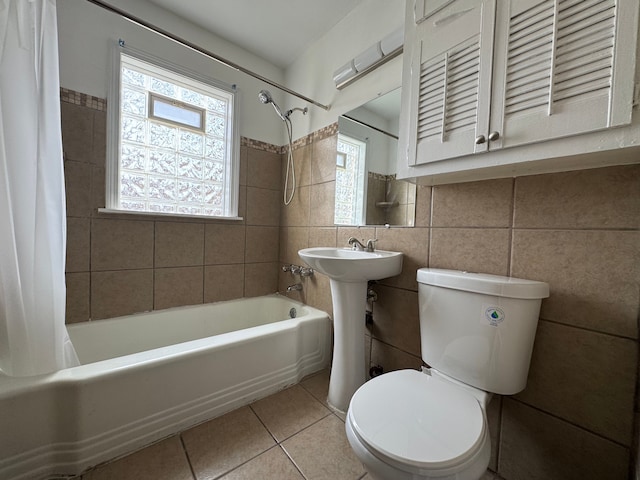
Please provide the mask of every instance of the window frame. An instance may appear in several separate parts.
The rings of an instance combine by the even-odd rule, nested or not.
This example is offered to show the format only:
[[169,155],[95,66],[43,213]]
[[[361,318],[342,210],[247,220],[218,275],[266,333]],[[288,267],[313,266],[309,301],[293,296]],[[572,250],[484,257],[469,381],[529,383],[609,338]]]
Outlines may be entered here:
[[[99,212],[110,213],[171,217],[178,218],[199,218],[221,220],[243,220],[238,215],[239,202],[240,148],[239,119],[239,92],[236,85],[227,84],[201,74],[125,44],[121,39],[112,49],[111,75],[110,79],[107,106],[107,140],[105,208],[99,208]],[[223,188],[224,200],[223,215],[190,214],[177,212],[164,212],[129,210],[121,208],[119,187],[121,171],[120,153],[121,141],[121,125],[120,121],[121,111],[121,82],[122,54],[147,64],[152,68],[160,69],[221,90],[230,96],[230,108],[227,116],[226,135],[229,152],[225,161],[225,180]],[[200,131],[187,125],[177,124],[168,120],[154,118],[154,120],[196,131]],[[152,107],[149,101],[147,115]],[[158,98],[164,98],[154,93]]]

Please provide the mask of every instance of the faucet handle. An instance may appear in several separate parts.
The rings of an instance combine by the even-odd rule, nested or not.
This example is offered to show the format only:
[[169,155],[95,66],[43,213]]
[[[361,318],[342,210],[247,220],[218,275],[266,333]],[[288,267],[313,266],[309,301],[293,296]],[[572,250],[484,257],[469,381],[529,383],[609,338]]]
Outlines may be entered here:
[[379,240],[377,239],[369,239],[366,244],[366,251],[371,252],[375,251],[375,243]]

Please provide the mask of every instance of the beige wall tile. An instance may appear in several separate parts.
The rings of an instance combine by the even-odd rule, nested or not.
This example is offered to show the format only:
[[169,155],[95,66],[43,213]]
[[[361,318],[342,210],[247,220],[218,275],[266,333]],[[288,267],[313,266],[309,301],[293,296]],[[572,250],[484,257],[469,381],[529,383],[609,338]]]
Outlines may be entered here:
[[541,321],[538,326],[527,388],[516,397],[522,401],[624,445],[631,445],[637,363],[637,341],[631,340],[549,322]]
[[373,325],[369,328],[373,337],[415,356],[421,356],[420,335],[418,309],[418,296],[416,292],[381,285],[377,285],[373,288],[378,294],[378,300],[374,303],[373,314]]
[[303,388],[297,384],[289,388],[253,403],[251,407],[258,417],[278,442],[282,441],[330,414],[330,411]]
[[239,189],[238,212],[238,216],[242,218],[242,223],[246,225],[247,207],[247,185],[241,185]]
[[91,165],[87,163],[83,163],[72,161],[64,161],[66,204],[67,216],[80,217],[89,217],[92,212],[91,185]]
[[150,221],[127,220],[93,219],[91,225],[91,271],[153,268],[154,223]]
[[83,480],[112,480],[116,479],[157,480],[192,480],[191,470],[179,437],[174,436],[112,462],[100,466],[83,475]]
[[312,185],[310,195],[310,207],[309,226],[334,226],[335,204],[335,182],[327,182],[325,183]]
[[350,237],[354,237],[361,241],[364,245],[368,239],[376,239],[376,229],[373,227],[338,227],[337,236],[337,242],[336,246],[341,247],[348,247],[348,240]]
[[216,264],[229,264],[244,263],[246,226],[241,225],[206,224],[205,227],[205,264],[209,265]]
[[503,405],[502,431],[498,474],[504,478],[510,480],[549,480],[626,479],[630,452],[626,448],[597,436],[587,431],[505,397]]
[[281,191],[281,155],[254,148],[247,148],[247,186]]
[[431,248],[429,258],[429,266],[433,268],[442,268],[500,275],[508,275],[510,229],[463,228],[432,228],[431,233]]
[[305,227],[290,227],[285,229],[286,231],[286,237],[283,241],[287,242],[283,251],[284,256],[279,259],[284,263],[300,265],[304,264],[298,254],[298,250],[309,247],[309,228]]
[[154,270],[154,309],[156,310],[186,305],[203,304],[203,267],[194,267],[158,268]]
[[483,181],[445,185],[433,186],[432,209],[432,226],[437,227],[510,227],[512,218],[513,179],[499,179]]
[[84,272],[89,271],[90,259],[90,220],[85,218],[67,217],[67,236],[66,259],[66,272]]
[[155,222],[155,267],[169,267],[202,265],[204,260],[204,246],[205,228],[204,224],[169,222]]
[[422,365],[422,360],[420,356],[413,355],[398,349],[392,346],[382,342],[374,338],[371,344],[371,358],[370,362],[371,366],[379,365],[383,367],[385,373],[397,370],[406,369],[410,369],[419,370]]
[[105,168],[106,156],[107,130],[106,122],[107,122],[107,111],[99,111],[95,110],[93,113],[94,117],[93,130],[93,144],[91,162],[95,165]]
[[90,272],[82,272],[80,273],[68,273],[65,275],[66,281],[66,313],[65,324],[87,321],[90,319]]
[[272,263],[249,263],[245,264],[245,297],[252,297],[270,294],[277,292],[278,288],[278,271],[279,265],[276,261]]
[[153,310],[153,269],[144,270],[132,270],[97,272],[91,272],[91,319],[97,319],[110,318],[140,312]]
[[[296,184],[299,186],[307,186],[311,184],[311,168],[312,144],[308,144],[294,150],[294,160]],[[283,186],[286,175],[287,163],[287,157],[288,153],[284,153],[282,156],[282,184]]]
[[428,266],[429,242],[429,228],[376,228],[376,235],[378,240],[376,244],[376,249],[403,252],[403,262],[401,274],[396,276],[381,280],[380,283],[406,289],[417,291],[417,283],[416,279],[417,269]]
[[272,262],[277,262],[279,253],[279,227],[270,227],[248,226],[246,230],[246,241],[245,262],[249,263]]
[[64,153],[64,158],[80,162],[90,162],[92,157],[93,149],[94,110],[65,102],[61,102],[61,115],[62,137]]
[[537,228],[628,228],[639,229],[640,223],[640,164],[595,169],[516,178],[514,223],[516,227]]
[[280,223],[280,205],[282,201],[282,195],[280,191],[247,186],[247,202],[246,225],[257,225],[278,226]]
[[311,170],[311,184],[318,184],[335,180],[335,175],[337,148],[337,134],[321,140],[313,142],[313,146]]
[[307,293],[307,300],[308,304],[325,312],[333,319],[333,309],[329,278],[322,274],[316,273],[311,277],[309,277],[305,284],[305,290]]
[[432,187],[428,186],[418,185],[416,187],[416,194],[415,227],[428,227],[431,223],[431,201]]
[[498,395],[494,395],[487,407],[486,413],[488,426],[489,426],[491,442],[491,455],[488,468],[496,472],[498,468],[498,457],[500,441],[501,422],[502,400],[502,396]]
[[204,267],[204,303],[208,303],[235,299],[244,297],[244,264],[237,264],[235,265],[217,265]]
[[105,170],[105,168],[92,165],[91,170],[91,215],[95,216],[98,208],[105,208],[106,204]]
[[336,246],[337,228],[335,227],[313,227],[309,229],[309,240],[308,247],[319,247],[328,246],[332,247]]
[[196,478],[201,479],[211,479],[216,478],[274,446],[275,442],[269,433],[249,407],[244,407],[234,411],[188,430],[181,435]]
[[604,332],[636,338],[637,334],[637,318],[639,305],[640,265],[640,233],[628,231],[556,231],[514,230],[513,237],[511,276],[544,281],[550,284],[550,297],[542,302],[541,318]]
[[298,187],[290,204],[288,205],[281,204],[281,225],[290,227],[293,226],[309,226],[310,218],[310,197],[311,189],[310,185],[305,187]]
[[239,179],[239,183],[242,187],[247,185],[248,156],[249,147],[242,145],[240,148],[240,160]]
[[[365,469],[353,452],[346,439],[344,422],[339,419],[334,415],[329,415],[286,441],[281,445],[300,469],[306,478],[329,479],[334,480],[351,480],[358,479],[365,474]],[[320,441],[323,448],[317,448]]]

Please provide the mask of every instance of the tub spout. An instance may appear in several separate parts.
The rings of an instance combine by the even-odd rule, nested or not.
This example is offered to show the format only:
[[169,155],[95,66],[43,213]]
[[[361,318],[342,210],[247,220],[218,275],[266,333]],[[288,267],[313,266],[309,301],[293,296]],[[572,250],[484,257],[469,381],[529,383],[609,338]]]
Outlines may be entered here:
[[288,286],[287,288],[287,292],[297,291],[301,291],[303,288],[302,284],[300,283],[296,283],[296,284]]

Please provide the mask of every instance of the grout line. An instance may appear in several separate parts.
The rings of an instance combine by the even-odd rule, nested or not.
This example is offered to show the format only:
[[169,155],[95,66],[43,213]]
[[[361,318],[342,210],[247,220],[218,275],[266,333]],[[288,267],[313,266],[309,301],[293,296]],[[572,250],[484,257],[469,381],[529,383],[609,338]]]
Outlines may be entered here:
[[557,325],[570,328],[574,328],[580,330],[597,334],[605,335],[625,340],[636,342],[638,341],[638,339],[622,335],[609,332],[601,331],[583,326],[578,325],[574,325],[566,323],[560,322],[556,320],[547,319],[541,316],[540,316],[539,320],[540,320]]
[[188,464],[191,472],[192,478],[195,480],[197,480],[197,477],[195,473],[194,469],[192,465],[191,460],[189,455],[185,444],[182,435],[183,431],[177,434],[177,435],[179,439]]
[[512,212],[509,229],[508,249],[507,260],[507,275],[512,275],[513,256],[514,250],[513,246],[514,238],[514,232],[516,209],[515,203],[516,193],[516,182],[515,177],[512,182],[511,206]]

